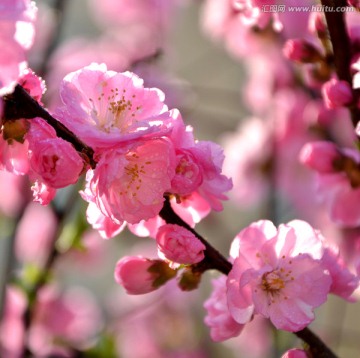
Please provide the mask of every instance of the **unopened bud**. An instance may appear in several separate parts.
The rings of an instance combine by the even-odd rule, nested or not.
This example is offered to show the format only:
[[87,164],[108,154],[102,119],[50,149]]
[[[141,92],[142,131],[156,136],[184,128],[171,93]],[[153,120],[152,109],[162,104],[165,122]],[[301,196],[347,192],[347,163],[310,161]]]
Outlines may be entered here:
[[347,81],[339,80],[333,78],[322,85],[322,94],[326,107],[330,109],[333,109],[348,105],[352,102],[353,98],[351,86]]
[[167,263],[161,260],[152,260],[138,256],[131,257],[127,256],[119,260],[116,266],[114,276],[117,283],[124,287],[127,293],[130,294],[135,295],[148,293],[155,290],[164,284],[169,280],[175,277],[177,271],[170,268]]
[[283,48],[283,52],[284,56],[290,60],[297,62],[304,63],[314,63],[322,60],[322,56],[319,51],[315,46],[310,43],[300,39],[289,39],[285,44]]

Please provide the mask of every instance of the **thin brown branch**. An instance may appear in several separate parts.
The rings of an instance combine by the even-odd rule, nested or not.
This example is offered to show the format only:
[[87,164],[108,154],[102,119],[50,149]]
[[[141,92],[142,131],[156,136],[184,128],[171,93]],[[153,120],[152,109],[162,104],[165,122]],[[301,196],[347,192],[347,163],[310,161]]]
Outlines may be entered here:
[[[325,11],[324,11],[331,42],[333,49],[333,59],[336,73],[339,79],[348,82],[352,88],[352,77],[350,68],[352,53],[350,39],[348,34],[344,14],[346,13],[337,11],[337,8],[348,6],[346,0],[321,0],[321,2],[324,7]],[[355,128],[360,119],[360,111],[357,105],[359,97],[359,93],[357,91],[353,91],[354,97],[353,103],[349,107],[352,122]],[[326,11],[331,10],[333,11]]]
[[22,86],[18,85],[15,88],[14,92],[4,97],[5,106],[3,115],[5,120],[30,119],[37,117],[43,118],[49,125],[53,127],[56,132],[57,136],[71,143],[79,153],[89,164],[94,169],[96,165],[96,161],[94,159],[94,150],[81,141],[78,137],[55,118],[33,98],[29,94]]

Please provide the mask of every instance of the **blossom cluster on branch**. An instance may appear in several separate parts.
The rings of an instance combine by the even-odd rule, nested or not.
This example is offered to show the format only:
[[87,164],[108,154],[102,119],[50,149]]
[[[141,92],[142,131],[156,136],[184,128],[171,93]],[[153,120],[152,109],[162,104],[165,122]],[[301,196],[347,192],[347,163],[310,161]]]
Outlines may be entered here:
[[[78,42],[53,53],[44,51],[45,62],[38,73],[30,68],[28,54],[33,45],[36,53],[42,47],[35,42],[37,5],[31,0],[0,0],[0,140],[0,170],[13,173],[15,178],[24,178],[19,207],[4,206],[26,228],[15,229],[16,253],[22,261],[39,260],[29,278],[24,274],[12,277],[4,290],[3,318],[0,324],[0,354],[17,357],[32,354],[70,356],[86,352],[100,356],[101,339],[90,349],[89,337],[104,329],[96,305],[84,292],[59,293],[57,287],[49,284],[54,263],[60,256],[94,241],[82,237],[89,225],[103,239],[115,238],[127,227],[136,237],[153,237],[158,257],[149,259],[146,253],[122,256],[115,265],[114,279],[128,294],[140,295],[176,284],[184,292],[198,288],[204,271],[215,269],[224,274],[213,280],[213,291],[205,302],[205,322],[214,341],[219,342],[245,333],[246,327],[257,322],[270,322],[275,329],[293,332],[308,344],[304,349],[289,349],[282,357],[335,357],[334,353],[307,328],[315,319],[314,310],[326,302],[330,293],[350,302],[356,301],[360,269],[360,205],[359,109],[360,38],[356,3],[340,4],[353,11],[342,12],[290,11],[291,1],[286,11],[265,11],[269,5],[279,10],[274,1],[204,0],[201,17],[203,29],[214,41],[220,41],[233,58],[242,62],[249,73],[243,99],[253,115],[233,133],[222,136],[224,148],[212,141],[200,140],[162,89],[146,84],[136,69],[139,64],[155,61],[165,46],[162,37],[171,25],[171,18],[180,4],[174,0],[132,1],[91,1],[96,21],[109,31],[94,43]],[[239,229],[226,258],[194,229],[196,224],[213,212],[223,210],[223,201],[230,197],[241,207],[268,206],[268,219],[279,220],[273,212],[278,201],[294,208],[299,218],[277,226],[265,218]],[[39,255],[34,254],[26,238],[28,222],[38,221]],[[78,197],[87,203],[86,214],[74,214]],[[8,341],[8,327],[16,327],[16,337]],[[63,238],[65,230],[71,231],[70,243]],[[300,5],[312,7],[312,0],[303,0]],[[32,197],[23,189],[31,183]],[[47,85],[51,101],[44,97]]]

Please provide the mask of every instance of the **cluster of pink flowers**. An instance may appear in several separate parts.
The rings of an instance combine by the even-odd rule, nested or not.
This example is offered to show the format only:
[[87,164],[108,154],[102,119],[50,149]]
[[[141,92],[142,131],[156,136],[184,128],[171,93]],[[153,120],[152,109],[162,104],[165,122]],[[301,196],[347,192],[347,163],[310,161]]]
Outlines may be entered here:
[[225,281],[222,277],[215,281],[215,290],[204,305],[208,312],[205,322],[209,325],[213,339],[220,341],[233,337],[239,334],[245,324],[251,321],[255,315],[260,315],[271,320],[276,328],[294,332],[301,330],[310,324],[314,319],[313,309],[323,304],[327,299],[327,295],[331,293],[339,295],[345,299],[350,299],[351,295],[358,285],[358,279],[355,275],[351,274],[331,247],[327,247],[325,239],[307,223],[298,219],[287,224],[280,225],[278,229],[269,221],[259,221],[252,224],[240,232],[233,241],[230,251],[230,256],[233,263],[233,267]]
[[[21,220],[16,233],[16,256],[22,263],[33,262],[42,267],[51,249],[63,213],[54,214],[47,205],[55,199],[58,190],[78,183],[84,177],[79,195],[87,204],[86,217],[89,224],[103,238],[113,238],[126,228],[136,235],[153,237],[157,250],[157,258],[127,255],[118,260],[114,274],[115,281],[131,296],[149,293],[178,277],[178,286],[185,291],[196,288],[204,271],[216,267],[229,275],[213,280],[213,291],[204,304],[207,313],[205,320],[213,340],[219,342],[237,336],[254,320],[270,321],[276,329],[297,332],[307,327],[315,318],[314,310],[326,302],[330,293],[352,302],[359,284],[360,220],[360,155],[358,149],[348,147],[360,132],[360,125],[354,130],[344,109],[358,113],[360,109],[357,91],[360,87],[360,70],[358,13],[346,16],[351,52],[347,79],[334,69],[325,20],[319,12],[303,13],[294,22],[291,12],[264,11],[270,7],[279,7],[274,0],[206,0],[202,6],[203,29],[214,39],[222,41],[234,59],[242,59],[249,74],[244,96],[246,103],[254,115],[234,133],[224,136],[225,155],[221,147],[213,142],[196,139],[191,126],[185,124],[179,110],[169,107],[163,91],[149,85],[135,73],[124,70],[143,57],[156,55],[163,43],[159,33],[170,27],[172,12],[180,0],[125,1],[105,0],[97,12],[98,2],[92,1],[94,16],[100,25],[112,29],[95,43],[104,51],[97,51],[93,44],[77,42],[78,51],[86,50],[76,61],[77,69],[68,54],[75,48],[70,42],[53,55],[48,67],[54,84],[63,72],[67,73],[60,84],[59,99],[52,93],[52,105],[45,118],[25,114],[25,118],[10,117],[9,110],[19,85],[27,92],[35,108],[44,107],[42,99],[46,83],[28,67],[26,53],[32,45],[37,7],[29,0],[2,0],[0,4],[0,47],[4,50],[0,63],[0,169],[18,176],[27,176],[32,184],[33,200],[44,206],[37,207],[32,203],[24,210],[9,203],[0,208],[14,216],[21,212]],[[27,338],[30,350],[42,356],[55,353],[52,342],[59,338],[79,350],[99,328],[99,314],[86,294],[78,292],[62,296],[54,289],[41,286]],[[268,220],[256,221],[240,231],[232,243],[228,262],[192,228],[212,211],[220,211],[234,182],[235,202],[241,206],[278,199],[295,208],[301,217],[310,221],[294,220],[277,228]],[[21,318],[31,303],[15,290],[8,288],[4,320],[0,325],[0,339],[6,354],[16,351],[25,333]],[[325,237],[315,227],[325,228],[324,207],[337,237]],[[285,353],[283,357],[307,357],[305,350],[294,349]],[[337,228],[351,228],[356,238],[345,245],[346,234]],[[6,342],[7,329],[17,330],[17,340]],[[45,223],[30,232],[37,239],[32,242],[28,235],[33,221]],[[129,28],[129,34],[118,36],[118,30]],[[346,255],[340,255],[340,247],[347,247]],[[136,41],[132,42],[126,37],[135,34]],[[311,0],[303,0],[303,5],[312,4]],[[124,51],[114,51],[116,45]]]

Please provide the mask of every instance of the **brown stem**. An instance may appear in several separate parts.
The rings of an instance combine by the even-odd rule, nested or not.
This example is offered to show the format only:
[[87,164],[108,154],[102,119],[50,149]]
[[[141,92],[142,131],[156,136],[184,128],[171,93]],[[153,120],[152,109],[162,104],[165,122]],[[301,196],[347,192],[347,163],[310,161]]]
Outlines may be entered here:
[[[325,9],[325,16],[330,37],[333,49],[333,57],[336,73],[339,79],[348,82],[352,88],[352,76],[350,70],[351,58],[352,54],[350,41],[346,26],[345,20],[343,12],[336,12],[336,8],[349,6],[345,0],[320,0]],[[352,122],[355,128],[360,118],[360,111],[357,105],[359,99],[359,95],[358,91],[353,91],[354,98],[352,103],[349,107]],[[330,9],[331,7],[333,11],[326,11],[326,9]]]
[[322,342],[320,338],[316,335],[308,328],[304,328],[303,330],[296,332],[293,333],[309,345],[309,350],[314,358],[337,358],[337,356]]
[[74,147],[89,164],[92,168],[96,168],[96,162],[94,159],[94,150],[81,141],[79,138],[54,117],[34,99],[29,94],[22,86],[18,85],[15,88],[14,92],[4,97],[5,106],[3,115],[5,120],[14,120],[23,118],[30,119],[37,117],[43,118],[47,123],[53,127],[56,132],[57,136],[71,143]]
[[232,265],[223,255],[212,246],[200,235],[184,221],[174,212],[172,208],[168,197],[166,197],[164,203],[163,207],[159,214],[168,224],[176,224],[185,228],[190,231],[204,244],[206,248],[205,253],[205,258],[199,263],[193,266],[193,272],[203,272],[209,269],[216,269],[226,275],[231,271]]

